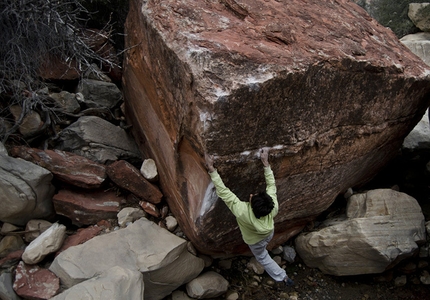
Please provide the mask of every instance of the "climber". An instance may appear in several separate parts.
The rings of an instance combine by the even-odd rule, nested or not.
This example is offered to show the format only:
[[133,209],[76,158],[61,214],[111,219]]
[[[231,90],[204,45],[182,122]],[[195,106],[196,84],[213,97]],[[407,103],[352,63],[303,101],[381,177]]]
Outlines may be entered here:
[[274,234],[274,218],[278,212],[278,205],[276,193],[275,179],[268,160],[269,152],[269,148],[264,148],[260,150],[260,158],[263,164],[266,184],[266,191],[250,195],[249,202],[243,202],[232,192],[224,184],[220,176],[214,166],[214,156],[205,153],[206,165],[210,176],[215,186],[217,195],[221,198],[236,218],[244,241],[249,247],[251,251],[257,260],[264,268],[267,273],[276,281],[283,282],[288,286],[292,286],[294,283],[287,275],[285,271],[271,258],[266,248]]

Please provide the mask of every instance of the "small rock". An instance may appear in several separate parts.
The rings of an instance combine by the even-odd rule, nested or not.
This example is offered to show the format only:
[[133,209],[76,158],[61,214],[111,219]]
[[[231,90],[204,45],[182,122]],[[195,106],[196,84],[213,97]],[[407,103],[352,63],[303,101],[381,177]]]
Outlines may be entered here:
[[16,250],[22,249],[24,247],[24,243],[21,237],[16,235],[8,235],[10,236],[5,236],[0,242],[0,257],[2,258],[6,256],[10,253]]
[[160,217],[160,213],[158,208],[153,204],[145,201],[140,201],[139,204],[143,209],[145,212],[155,217]]
[[202,254],[201,253],[198,257],[202,259],[203,259],[205,267],[206,268],[210,267],[211,266],[213,262],[213,258],[210,256]]
[[0,260],[0,266],[5,269],[16,265],[19,260],[20,262],[23,252],[25,251],[22,249],[11,252],[7,256]]
[[279,255],[279,254],[283,253],[283,247],[281,246],[279,246],[271,250],[271,253],[275,255]]
[[25,239],[27,243],[29,243],[36,239],[42,233],[52,226],[52,223],[44,220],[38,219],[32,219],[27,222],[26,226],[25,231],[29,232],[25,234]]
[[421,283],[425,284],[426,285],[430,285],[430,276],[428,272],[429,271],[424,270],[421,275],[420,278]]
[[279,256],[274,256],[273,259],[280,267],[282,264],[282,258]]
[[61,247],[66,236],[66,227],[55,222],[51,227],[44,232],[37,238],[28,245],[24,252],[22,256],[23,261],[28,264],[35,264],[41,261],[49,254],[57,251]]
[[20,262],[17,267],[15,277],[15,281],[13,285],[13,288],[18,295],[26,299],[50,299],[59,292],[60,286],[60,281],[58,277],[53,273],[47,269],[43,269],[37,266],[29,266],[23,263],[25,262]]
[[226,296],[226,300],[235,300],[239,299],[239,296],[237,292],[235,291],[227,291]]
[[151,182],[156,182],[158,179],[158,173],[156,165],[154,160],[149,158],[144,160],[140,169],[140,171],[144,178]]
[[8,223],[4,223],[2,227],[1,228],[1,233],[6,235],[7,233],[19,230],[19,227],[16,226],[12,224]]
[[252,257],[248,263],[247,266],[247,268],[251,270],[255,273],[260,275],[264,273],[264,267],[258,262],[257,261],[255,257]]
[[121,210],[117,215],[118,219],[118,225],[121,227],[125,227],[127,223],[132,222],[143,217],[145,217],[145,213],[142,209],[130,207],[126,207]]
[[407,277],[404,275],[401,276],[396,278],[395,278],[394,282],[395,286],[400,287],[400,286],[404,286],[407,282]]
[[165,222],[167,229],[171,232],[173,232],[176,228],[178,224],[176,218],[175,218],[172,216],[167,216],[165,220]]
[[295,259],[296,255],[296,252],[294,248],[290,246],[285,246],[283,249],[283,258],[290,263],[293,263]]
[[210,271],[203,274],[192,280],[188,283],[186,285],[187,294],[191,297],[200,299],[205,298],[214,298],[226,293],[229,283],[224,277],[217,273],[212,271]]
[[353,192],[352,188],[348,188],[346,192],[344,193],[344,197],[345,199],[349,199],[353,194]]

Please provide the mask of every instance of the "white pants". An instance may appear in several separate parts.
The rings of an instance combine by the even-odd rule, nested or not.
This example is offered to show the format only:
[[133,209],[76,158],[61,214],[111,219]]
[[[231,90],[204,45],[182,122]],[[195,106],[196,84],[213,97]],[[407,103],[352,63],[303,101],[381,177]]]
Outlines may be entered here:
[[255,257],[258,262],[262,265],[267,273],[276,281],[283,281],[287,276],[285,270],[280,267],[270,256],[266,248],[267,245],[273,237],[274,233],[273,230],[270,235],[256,244],[248,245],[251,251]]

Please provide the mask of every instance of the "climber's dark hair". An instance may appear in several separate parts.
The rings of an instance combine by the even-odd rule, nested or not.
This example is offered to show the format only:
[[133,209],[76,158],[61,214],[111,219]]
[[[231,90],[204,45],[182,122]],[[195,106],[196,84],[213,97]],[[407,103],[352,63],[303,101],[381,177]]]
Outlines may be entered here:
[[257,194],[252,196],[251,201],[251,206],[254,214],[256,218],[258,218],[263,217],[267,215],[273,210],[274,206],[273,199],[265,192],[261,192]]

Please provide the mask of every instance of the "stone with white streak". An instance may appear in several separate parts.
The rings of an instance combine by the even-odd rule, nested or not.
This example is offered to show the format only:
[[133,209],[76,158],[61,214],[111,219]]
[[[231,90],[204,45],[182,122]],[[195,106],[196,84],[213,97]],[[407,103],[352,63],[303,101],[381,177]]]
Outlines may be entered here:
[[125,269],[119,266],[114,266],[95,277],[78,284],[58,295],[50,299],[53,300],[85,300],[89,299],[94,300],[105,300],[110,299],[133,300],[144,299],[144,283],[142,279],[142,273],[136,270]]
[[327,274],[340,276],[378,273],[382,273],[388,268],[417,252],[419,248],[417,244],[425,241],[424,217],[420,207],[415,199],[406,194],[388,189],[377,189],[351,196],[348,202],[346,216],[337,220],[329,220],[321,229],[299,235],[296,239],[296,250],[300,256],[309,267],[316,267]]
[[66,227],[61,224],[55,223],[38,237],[29,244],[26,248],[22,256],[23,261],[27,264],[35,264],[41,261],[49,254],[57,251],[61,247],[64,240],[66,236]]
[[69,248],[58,255],[51,264],[50,270],[59,276],[65,287],[70,287],[95,276],[117,265],[130,270],[138,270],[142,273],[145,284],[145,300],[162,299],[180,286],[195,278],[202,270],[204,266],[203,260],[192,255],[187,250],[187,242],[163,229],[145,218],[141,218],[125,228],[99,236],[93,238],[83,244]]
[[229,284],[227,280],[221,275],[213,271],[208,271],[189,282],[186,286],[187,293],[190,297],[199,299],[212,298],[217,297],[227,292]]

